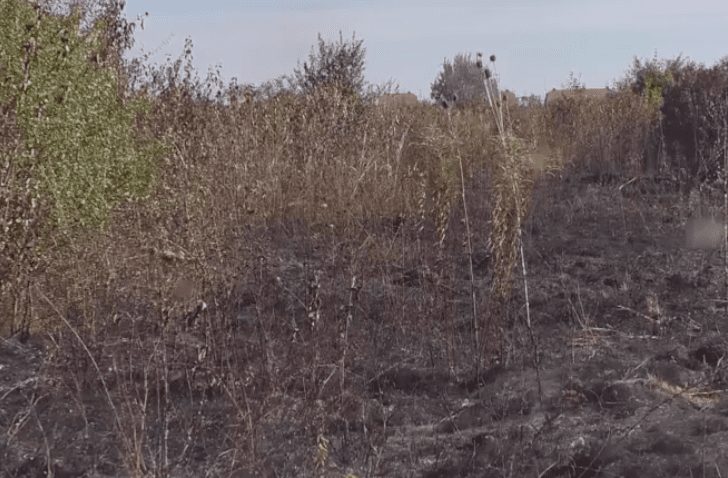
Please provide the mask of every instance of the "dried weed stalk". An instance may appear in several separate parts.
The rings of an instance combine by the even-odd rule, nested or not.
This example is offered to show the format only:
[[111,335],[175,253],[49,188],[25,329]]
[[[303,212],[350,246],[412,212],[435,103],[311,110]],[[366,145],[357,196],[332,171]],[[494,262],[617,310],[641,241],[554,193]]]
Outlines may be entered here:
[[532,347],[534,365],[538,378],[539,397],[541,394],[541,385],[538,362],[538,351],[531,320],[527,270],[523,244],[523,222],[528,213],[534,184],[537,178],[537,169],[533,161],[534,144],[514,135],[499,87],[497,79],[494,75],[495,67],[495,54],[490,59],[490,66],[484,68],[483,74],[485,95],[496,126],[496,136],[494,140],[498,143],[498,155],[491,168],[491,228],[489,244],[493,259],[493,267],[491,289],[491,303],[488,332],[491,338],[502,337],[505,332],[503,320],[506,312],[506,306],[511,294],[513,270],[520,258],[525,303],[526,323]]

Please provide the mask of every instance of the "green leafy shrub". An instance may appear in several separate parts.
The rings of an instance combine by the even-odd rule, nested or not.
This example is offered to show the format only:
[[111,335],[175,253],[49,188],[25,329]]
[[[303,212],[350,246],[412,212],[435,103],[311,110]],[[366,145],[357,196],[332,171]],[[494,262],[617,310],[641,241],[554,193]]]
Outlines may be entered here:
[[102,225],[113,207],[128,198],[138,198],[146,194],[152,182],[154,158],[158,145],[140,139],[135,129],[135,120],[144,110],[144,103],[121,98],[117,69],[105,65],[100,59],[108,45],[104,32],[105,22],[99,21],[87,29],[82,29],[79,15],[54,15],[21,0],[3,0],[0,4],[0,105],[13,110],[21,141],[12,158],[16,168],[30,172],[30,177],[37,183],[41,201],[48,204],[53,224],[64,227]]
[[33,290],[47,275],[61,256],[77,261],[80,248],[73,252],[73,245],[88,244],[89,234],[107,222],[112,209],[123,202],[145,196],[153,185],[156,155],[161,152],[159,143],[144,136],[138,128],[147,107],[145,103],[125,96],[127,91],[122,54],[132,29],[120,14],[119,3],[111,2],[94,17],[81,8],[65,13],[58,9],[48,10],[25,0],[0,0],[0,318],[0,330],[27,331],[39,312]]

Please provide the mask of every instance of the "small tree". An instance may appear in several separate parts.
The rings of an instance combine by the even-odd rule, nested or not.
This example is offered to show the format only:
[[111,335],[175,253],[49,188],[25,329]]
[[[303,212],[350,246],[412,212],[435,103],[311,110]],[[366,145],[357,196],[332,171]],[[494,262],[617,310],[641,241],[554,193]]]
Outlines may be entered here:
[[153,152],[151,143],[140,140],[135,129],[135,120],[144,105],[121,97],[119,93],[124,89],[116,64],[105,62],[115,44],[108,36],[108,18],[102,18],[88,29],[82,29],[80,14],[54,14],[20,0],[2,1],[0,12],[0,104],[12,111],[22,141],[9,158],[16,171],[26,171],[39,188],[40,200],[49,205],[55,224],[64,226],[100,224],[111,208],[124,199],[144,194],[151,181]]
[[365,83],[364,75],[366,50],[363,44],[363,40],[359,40],[354,36],[349,40],[345,40],[340,31],[338,42],[328,42],[319,35],[316,47],[312,48],[307,61],[295,69],[291,81],[293,88],[304,93],[310,93],[317,89],[331,87],[348,94],[359,95],[363,94]]
[[160,148],[156,142],[143,139],[135,127],[145,105],[125,97],[126,84],[122,77],[121,48],[126,30],[116,30],[117,25],[127,25],[120,16],[119,2],[111,2],[101,16],[91,19],[78,10],[65,13],[23,0],[1,0],[0,5],[0,318],[0,329],[9,324],[10,330],[27,329],[30,315],[29,291],[32,275],[41,266],[44,249],[74,231],[104,224],[112,208],[124,201],[145,195],[152,183],[155,157]]
[[482,67],[477,60],[473,60],[470,55],[458,54],[453,61],[444,60],[442,69],[431,86],[431,98],[440,103],[445,102],[449,104],[462,105],[472,104],[476,102],[483,102],[484,91]]

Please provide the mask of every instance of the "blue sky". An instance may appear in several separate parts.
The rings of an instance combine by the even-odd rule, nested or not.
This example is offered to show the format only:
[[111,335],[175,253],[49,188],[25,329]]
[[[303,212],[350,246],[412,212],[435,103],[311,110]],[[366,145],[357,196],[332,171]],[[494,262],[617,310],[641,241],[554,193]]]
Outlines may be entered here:
[[319,32],[326,38],[335,39],[341,30],[346,38],[354,33],[365,42],[367,50],[367,79],[375,84],[394,79],[402,91],[411,91],[423,97],[429,97],[429,88],[444,59],[461,52],[495,53],[498,57],[497,68],[503,86],[522,94],[540,94],[565,83],[571,71],[589,87],[601,87],[620,77],[629,66],[633,57],[672,57],[682,54],[700,62],[711,63],[728,54],[728,0],[677,1],[673,0],[396,0],[309,0],[241,0],[127,0],[127,15],[131,17],[149,11],[144,30],[137,32],[136,52],[149,52],[155,60],[180,54],[186,36],[193,39],[196,66],[204,73],[210,66],[221,65],[224,76],[255,84],[292,71],[299,61],[304,61]]

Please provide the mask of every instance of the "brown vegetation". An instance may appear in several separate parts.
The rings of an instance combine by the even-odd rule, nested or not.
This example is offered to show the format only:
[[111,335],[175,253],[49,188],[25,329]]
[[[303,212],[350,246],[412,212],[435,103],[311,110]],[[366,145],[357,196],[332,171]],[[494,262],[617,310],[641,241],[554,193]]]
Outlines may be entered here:
[[546,94],[544,102],[545,105],[552,105],[560,101],[571,98],[584,99],[590,99],[599,100],[607,98],[613,92],[607,88],[571,88],[567,89],[553,89]]
[[386,93],[376,97],[376,103],[378,106],[391,107],[401,107],[417,105],[419,101],[416,95],[412,93]]
[[[323,84],[312,64],[305,67],[305,90],[250,91],[212,75],[201,80],[192,67],[190,49],[181,60],[163,65],[126,65],[117,78],[124,101],[141,100],[148,108],[135,119],[136,134],[162,143],[152,191],[116,205],[104,227],[61,230],[18,216],[6,225],[3,252],[0,314],[7,337],[0,344],[0,428],[0,471],[6,476],[204,476],[507,476],[597,476],[603,470],[627,476],[685,476],[700,471],[700,464],[679,456],[706,457],[701,470],[728,470],[723,456],[700,438],[728,431],[720,399],[725,379],[723,339],[694,336],[717,329],[717,256],[687,257],[674,240],[690,210],[675,193],[683,164],[718,164],[726,151],[716,120],[695,122],[705,142],[711,141],[710,162],[673,161],[662,143],[679,144],[662,129],[671,89],[658,104],[637,88],[623,87],[613,95],[551,93],[546,105],[521,105],[478,65],[486,96],[481,104],[447,109],[419,102],[412,93],[369,98],[357,92],[357,83]],[[0,205],[6,217],[35,203],[23,176],[5,167]],[[13,105],[2,105],[0,157],[11,155],[20,142]],[[689,229],[690,246],[716,249],[718,222],[710,221],[709,248]],[[673,415],[642,429],[665,402]],[[703,316],[694,316],[685,293],[699,301]],[[681,442],[675,431],[694,430]]]

